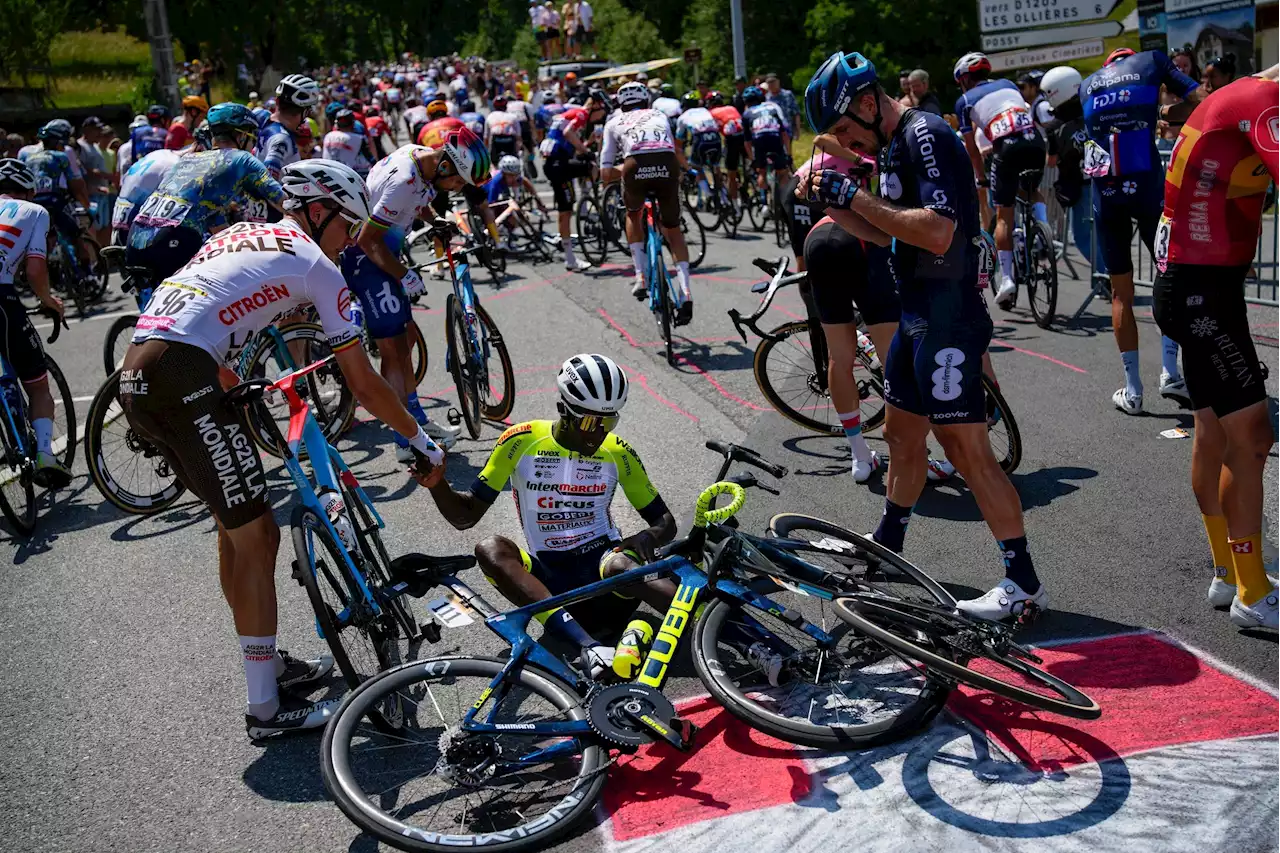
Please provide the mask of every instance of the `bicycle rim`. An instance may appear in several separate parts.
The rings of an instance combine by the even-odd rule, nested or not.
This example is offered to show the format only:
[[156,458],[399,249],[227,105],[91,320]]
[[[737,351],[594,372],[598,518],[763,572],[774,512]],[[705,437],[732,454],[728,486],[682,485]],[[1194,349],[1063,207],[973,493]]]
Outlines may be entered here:
[[769,333],[778,340],[766,338],[756,347],[753,370],[760,391],[777,412],[798,425],[819,433],[844,436],[843,428],[825,386],[826,376],[819,376],[808,341],[809,327],[807,321],[794,321],[778,327]]
[[[13,526],[18,535],[25,537],[33,532],[36,520],[36,499],[31,460],[25,453],[19,453],[17,440],[8,423],[9,416],[25,425],[25,414],[20,410],[9,409],[3,424],[3,442],[0,448],[5,457],[0,462],[0,510]],[[28,428],[23,439],[28,454],[32,449],[30,442],[34,439]]]
[[652,278],[650,283],[651,293],[655,288],[657,292],[657,305],[653,308],[659,332],[665,347],[665,356],[668,364],[674,366],[675,362],[671,329],[674,310],[671,299],[671,287],[662,257],[660,252],[650,252],[651,274]]
[[[356,402],[335,362],[330,363],[295,383],[307,403],[327,440],[334,441],[348,428],[354,417]],[[288,359],[278,351],[274,341],[258,346],[245,378],[263,378],[274,381],[281,377],[290,361],[301,361],[296,367],[301,367],[326,357],[331,354],[323,328],[314,323],[291,323],[278,330],[288,352]],[[290,415],[287,402],[277,398],[272,404],[264,399],[247,410],[245,418],[246,426],[255,445],[278,459],[282,454],[265,426],[265,419],[273,418],[282,435],[287,435]],[[306,449],[299,447],[299,458],[306,458]]]
[[74,463],[78,439],[78,426],[74,403],[70,388],[63,372],[52,356],[46,353],[45,359],[50,391],[55,404],[52,439],[52,449],[55,456],[69,471]]
[[122,366],[123,360],[131,341],[138,315],[131,315],[115,318],[104,339],[103,356],[105,374],[109,375]]
[[689,252],[689,264],[691,269],[695,269],[704,261],[706,254],[706,231],[702,224],[694,216],[687,217],[682,211],[680,224],[682,232],[685,234],[686,246]]
[[[375,616],[370,602],[363,596],[347,562],[344,550],[315,512],[304,506],[297,506],[292,516],[291,531],[295,554],[295,577],[305,588],[316,618],[318,632],[330,648],[337,666],[348,686],[354,688],[373,676],[402,662],[397,631],[393,620],[385,614]],[[403,709],[394,696],[370,711],[371,719],[382,731],[393,732],[400,730],[404,724]]]
[[404,594],[392,595],[390,590],[394,585],[391,579],[389,565],[391,560],[385,548],[376,518],[354,488],[344,480],[341,485],[345,505],[363,557],[366,579],[380,605],[396,622],[404,639],[411,641],[418,637],[420,629],[412,609],[412,600]]
[[838,615],[857,631],[935,671],[961,682],[1036,708],[1079,719],[1098,719],[1102,710],[1093,700],[1073,686],[1038,667],[1030,653],[1005,640],[1010,629],[991,623],[984,624],[939,607],[891,599],[876,595],[856,594],[837,599],[835,609]]
[[428,348],[422,332],[416,321],[410,319],[406,332],[409,338],[411,357],[416,384],[421,384],[426,375],[428,368]]
[[[607,754],[601,746],[576,741],[577,750],[519,769],[511,759],[566,741],[520,728],[545,722],[583,721],[585,713],[570,686],[528,663],[516,669],[490,698],[481,718],[513,727],[486,740],[460,732],[460,722],[505,663],[495,659],[441,658],[411,663],[382,674],[348,695],[324,733],[321,748],[323,783],[342,811],[363,830],[401,850],[435,853],[465,846],[501,853],[544,848],[590,813],[606,780]],[[399,696],[409,724],[393,738],[382,736],[365,721],[387,695]],[[476,772],[477,759],[495,753],[506,758]]]
[[446,335],[451,373],[454,380],[460,408],[471,439],[478,439],[481,429],[480,406],[481,396],[477,388],[465,314],[460,302],[455,295],[449,294],[446,305]]
[[[496,325],[483,306],[476,304],[483,347],[487,354],[487,388],[482,400],[481,409],[484,419],[501,422],[509,417],[514,407],[515,387],[514,367],[504,340]],[[496,355],[497,365],[493,364]]]
[[1058,276],[1053,247],[1052,236],[1045,224],[1037,222],[1030,248],[1032,263],[1028,280],[1029,305],[1038,326],[1047,329],[1052,325],[1056,308],[1058,292]]
[[627,254],[629,250],[625,233],[625,206],[622,201],[620,189],[617,184],[611,184],[602,197],[601,203],[603,220],[608,224],[610,238],[620,253]]
[[983,386],[986,399],[986,408],[989,440],[994,454],[1006,474],[1011,473],[1017,468],[1021,460],[1022,450],[1020,434],[1016,421],[1002,393],[992,380],[983,373]]
[[119,370],[105,380],[90,405],[86,422],[85,447],[86,463],[95,486],[112,505],[126,513],[145,516],[161,511],[174,503],[186,490],[157,447],[131,429],[118,400]]
[[586,260],[597,267],[603,264],[607,255],[607,244],[599,210],[592,197],[584,197],[577,209],[577,220],[578,244]]

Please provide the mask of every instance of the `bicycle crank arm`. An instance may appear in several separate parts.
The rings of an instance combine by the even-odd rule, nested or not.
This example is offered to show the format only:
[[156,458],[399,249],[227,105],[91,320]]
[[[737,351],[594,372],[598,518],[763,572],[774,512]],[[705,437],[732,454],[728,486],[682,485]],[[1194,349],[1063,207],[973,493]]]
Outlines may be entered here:
[[663,724],[646,713],[633,711],[626,707],[623,712],[625,716],[638,726],[650,732],[658,738],[666,742],[676,749],[686,752],[691,751],[698,727],[687,720],[675,716],[669,721],[670,725]]

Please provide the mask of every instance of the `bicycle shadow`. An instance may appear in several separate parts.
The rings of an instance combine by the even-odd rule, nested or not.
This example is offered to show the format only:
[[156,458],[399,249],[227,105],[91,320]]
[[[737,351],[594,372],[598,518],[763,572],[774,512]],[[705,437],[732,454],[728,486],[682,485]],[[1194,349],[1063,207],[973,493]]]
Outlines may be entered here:
[[832,436],[806,435],[783,440],[783,446],[791,453],[814,460],[814,465],[819,467],[805,468],[789,466],[790,474],[797,476],[815,476],[819,477],[848,476],[850,471],[851,453],[846,439]]
[[[673,340],[673,350],[677,358],[677,363],[673,369],[691,376],[701,371],[737,371],[750,369],[754,361],[754,351],[736,340],[713,343],[698,342],[681,337]],[[688,366],[680,364],[681,360],[688,362]],[[684,369],[691,366],[698,369]]]

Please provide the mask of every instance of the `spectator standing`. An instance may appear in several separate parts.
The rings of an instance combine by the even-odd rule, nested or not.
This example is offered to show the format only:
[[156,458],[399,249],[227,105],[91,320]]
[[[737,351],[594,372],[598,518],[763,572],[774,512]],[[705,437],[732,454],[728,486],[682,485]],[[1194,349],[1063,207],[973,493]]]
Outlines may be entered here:
[[102,140],[106,126],[96,117],[90,116],[82,122],[81,135],[74,143],[89,195],[91,223],[91,228],[100,245],[109,245],[111,236],[110,223],[112,206],[110,202],[110,176],[107,170],[105,158],[99,144]]
[[561,44],[560,14],[554,8],[553,0],[545,0],[544,7],[544,19],[547,26],[549,50],[549,58],[555,58],[563,55],[563,50]]
[[577,4],[577,24],[578,28],[576,37],[580,56],[584,45],[591,45],[591,59],[596,59],[597,55],[594,48],[593,9],[588,0],[580,0]]
[[1207,93],[1211,93],[1234,81],[1237,75],[1236,55],[1232,54],[1227,54],[1211,60],[1206,64],[1201,80],[1205,87]]
[[909,90],[916,108],[939,116],[943,115],[942,105],[936,95],[930,88],[930,79],[926,70],[916,69],[909,73]]
[[1054,184],[1055,195],[1062,206],[1069,211],[1072,232],[1078,250],[1086,261],[1092,261],[1097,274],[1107,274],[1105,261],[1102,251],[1093,259],[1093,216],[1091,179],[1083,173],[1084,150],[1089,138],[1085,124],[1079,90],[1083,76],[1071,66],[1060,66],[1047,72],[1041,82],[1041,90],[1052,112],[1055,124],[1048,137],[1047,166],[1057,166],[1058,174]]
[[574,56],[576,52],[576,32],[577,28],[576,15],[576,3],[571,0],[566,0],[561,8],[560,14],[562,23],[561,27],[563,39],[563,53],[566,58]]
[[735,93],[731,99],[731,104],[740,114],[746,110],[746,104],[743,96],[747,83],[745,76],[739,75],[734,78]]
[[793,140],[799,136],[799,107],[794,95],[790,90],[782,88],[780,80],[776,73],[769,73],[764,80],[767,91],[766,100],[776,103],[781,109],[787,124],[789,134]]
[[910,82],[910,71],[904,70],[899,73],[899,85],[900,93],[896,100],[905,107],[914,107],[916,104],[911,91]]

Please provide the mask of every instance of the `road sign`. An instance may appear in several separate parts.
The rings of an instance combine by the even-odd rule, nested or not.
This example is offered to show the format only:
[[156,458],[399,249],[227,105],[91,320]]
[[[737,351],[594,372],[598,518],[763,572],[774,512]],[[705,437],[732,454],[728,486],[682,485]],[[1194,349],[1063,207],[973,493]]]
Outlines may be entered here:
[[1075,24],[1106,18],[1117,5],[1118,0],[979,0],[980,30],[985,33],[1020,30],[1049,25]]
[[1123,30],[1122,22],[1109,20],[1071,26],[1015,32],[989,34],[982,37],[983,51],[1023,49],[1045,45],[1061,44],[1089,39],[1114,37],[1120,35]]
[[1104,44],[1101,38],[1076,43],[993,54],[989,55],[993,71],[998,72],[1021,68],[1054,65],[1089,57],[1104,55]]
[[690,64],[696,64],[700,62],[702,58],[702,52],[700,48],[686,48],[683,57],[685,63]]

